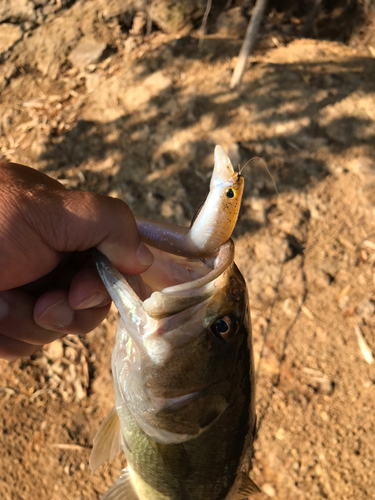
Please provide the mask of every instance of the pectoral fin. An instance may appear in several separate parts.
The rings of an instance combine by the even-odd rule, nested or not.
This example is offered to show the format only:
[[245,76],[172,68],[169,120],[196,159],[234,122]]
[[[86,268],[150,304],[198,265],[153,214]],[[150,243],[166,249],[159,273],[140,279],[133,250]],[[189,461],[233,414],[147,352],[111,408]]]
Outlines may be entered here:
[[249,477],[246,473],[242,473],[239,487],[236,493],[233,497],[233,500],[241,500],[248,499],[250,495],[252,495],[256,493],[260,493],[261,491],[258,487]]
[[89,463],[92,473],[105,461],[112,461],[116,454],[120,452],[122,448],[122,442],[121,423],[115,408],[112,408],[100,426],[93,440],[93,448],[90,456]]
[[131,482],[130,475],[128,469],[124,469],[114,483],[106,493],[102,496],[101,500],[139,500],[139,498],[133,489]]

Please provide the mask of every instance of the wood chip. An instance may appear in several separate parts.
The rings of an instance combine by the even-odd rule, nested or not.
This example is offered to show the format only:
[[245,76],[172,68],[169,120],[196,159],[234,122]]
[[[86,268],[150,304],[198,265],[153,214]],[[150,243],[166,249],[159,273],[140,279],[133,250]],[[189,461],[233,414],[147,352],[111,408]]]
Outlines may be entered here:
[[347,285],[340,293],[338,297],[339,298],[343,297],[343,296],[347,295],[347,294],[349,291],[351,286],[349,285]]
[[314,319],[314,315],[312,313],[306,306],[302,304],[301,307],[302,312],[311,319],[313,320]]
[[83,451],[89,449],[91,449],[91,447],[87,447],[75,444],[61,443],[54,443],[56,444],[52,444],[51,447],[60,449],[65,450]]
[[373,241],[365,240],[363,243],[363,245],[374,250],[375,250],[375,243],[371,242]]
[[373,362],[373,357],[372,352],[365,339],[359,327],[360,326],[355,325],[354,328],[358,341],[360,349],[365,360],[368,364],[372,364]]
[[305,367],[303,371],[307,376],[310,382],[317,384],[317,388],[319,392],[325,395],[330,395],[333,393],[335,385],[333,381],[323,372],[321,370],[313,369]]

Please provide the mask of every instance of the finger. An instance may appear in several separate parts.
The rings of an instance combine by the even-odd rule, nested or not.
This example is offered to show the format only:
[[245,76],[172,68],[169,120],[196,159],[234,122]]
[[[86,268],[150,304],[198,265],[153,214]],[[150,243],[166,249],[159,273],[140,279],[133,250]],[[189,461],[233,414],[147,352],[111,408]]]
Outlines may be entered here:
[[[141,242],[134,217],[126,203],[120,200],[95,194],[72,191],[59,192],[62,203],[51,206],[51,217],[55,219],[52,225],[55,229],[51,231],[51,225],[43,225],[39,224],[33,229],[40,231],[44,240],[48,242],[50,246],[59,252],[66,252],[83,251],[96,246],[113,264],[116,268],[125,273],[135,274],[143,272],[151,265],[154,259],[150,250]],[[44,235],[42,233],[47,228]]]
[[77,311],[78,310],[101,307],[110,304],[111,300],[109,295],[95,267],[91,266],[82,269],[76,273],[71,282],[69,292],[69,303],[72,308]]
[[36,300],[33,296],[21,290],[17,289],[15,290],[5,291],[0,293],[0,297],[3,305],[6,304],[6,313],[0,318],[0,334],[12,339],[37,346],[43,345],[49,343],[63,335],[59,330],[53,331],[46,329],[35,323],[34,318],[34,307]]
[[9,361],[9,362],[14,361],[22,357],[26,357],[32,355],[37,351],[42,348],[42,345],[34,345],[26,343],[10,337],[5,336],[0,334],[0,358]]
[[75,310],[69,305],[69,296],[67,290],[52,290],[43,294],[35,303],[34,316],[35,323],[45,330],[50,330],[53,332],[59,332],[59,336],[70,334],[85,334],[91,331],[102,322],[108,313],[110,308],[110,301],[107,300],[107,304],[94,307],[89,309]]

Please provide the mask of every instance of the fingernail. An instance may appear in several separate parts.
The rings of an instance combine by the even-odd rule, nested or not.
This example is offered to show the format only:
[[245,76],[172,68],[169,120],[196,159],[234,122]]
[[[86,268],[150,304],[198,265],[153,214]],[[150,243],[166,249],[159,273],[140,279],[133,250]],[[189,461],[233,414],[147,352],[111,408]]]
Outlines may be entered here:
[[140,264],[144,266],[148,266],[152,264],[154,260],[154,257],[151,251],[141,242],[141,243],[138,248],[136,255],[137,255],[137,259]]
[[60,301],[55,303],[46,309],[39,317],[36,321],[42,326],[47,329],[61,329],[65,327],[71,323],[74,317],[74,311],[70,307],[68,303],[64,301]]
[[7,316],[7,315],[9,311],[9,306],[1,297],[0,300],[0,320]]
[[107,305],[110,301],[110,299],[103,294],[101,293],[97,293],[82,301],[79,305],[75,307],[76,310],[93,308],[102,306]]

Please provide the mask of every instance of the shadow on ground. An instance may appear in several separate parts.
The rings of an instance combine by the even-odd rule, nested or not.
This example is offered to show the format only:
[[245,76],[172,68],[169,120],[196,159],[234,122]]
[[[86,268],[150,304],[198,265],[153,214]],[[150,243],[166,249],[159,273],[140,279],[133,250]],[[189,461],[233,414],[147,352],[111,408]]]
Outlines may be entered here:
[[[367,57],[352,57],[341,60],[327,60],[324,50],[318,50],[314,61],[283,63],[253,62],[238,92],[227,90],[231,71],[224,66],[238,51],[238,41],[211,39],[205,40],[203,53],[197,51],[197,41],[189,36],[169,42],[147,53],[131,70],[131,74],[122,75],[107,89],[106,82],[89,97],[85,108],[91,107],[93,98],[98,111],[98,119],[79,119],[71,130],[62,136],[53,133],[48,137],[45,151],[41,156],[47,173],[58,169],[63,179],[65,169],[74,167],[83,170],[86,180],[77,187],[98,191],[123,197],[139,215],[168,218],[178,222],[190,219],[206,196],[215,142],[215,130],[233,129],[229,143],[225,143],[234,164],[242,164],[254,156],[263,157],[272,172],[278,191],[304,190],[312,183],[320,182],[331,170],[327,157],[345,154],[346,149],[358,146],[368,148],[369,156],[374,154],[375,130],[371,111],[361,107],[361,97],[375,91],[375,60]],[[261,163],[254,162],[245,174],[248,180],[244,194],[266,198],[275,194],[274,184]],[[198,69],[223,64],[223,79],[203,80]],[[106,121],[100,114],[101,100],[104,114],[109,95],[118,112],[115,119]],[[115,169],[98,171],[83,168],[88,162],[105,163],[115,157]],[[169,78],[162,89],[150,91],[154,76],[161,72]],[[138,107],[129,102],[128,87],[140,102]],[[255,230],[258,225],[247,221],[243,226],[243,231]],[[172,203],[172,210],[163,212],[161,205],[168,200]],[[180,204],[181,210],[175,213],[173,203]],[[197,86],[189,84],[194,78]]]

